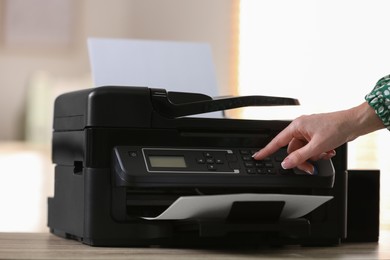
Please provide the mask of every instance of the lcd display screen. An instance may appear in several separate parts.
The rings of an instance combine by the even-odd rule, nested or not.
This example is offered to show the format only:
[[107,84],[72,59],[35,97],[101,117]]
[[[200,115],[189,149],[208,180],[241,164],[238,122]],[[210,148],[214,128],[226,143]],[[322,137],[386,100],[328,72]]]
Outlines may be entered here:
[[151,166],[157,168],[186,168],[187,166],[185,161],[184,156],[164,156],[150,155],[149,157],[149,161]]

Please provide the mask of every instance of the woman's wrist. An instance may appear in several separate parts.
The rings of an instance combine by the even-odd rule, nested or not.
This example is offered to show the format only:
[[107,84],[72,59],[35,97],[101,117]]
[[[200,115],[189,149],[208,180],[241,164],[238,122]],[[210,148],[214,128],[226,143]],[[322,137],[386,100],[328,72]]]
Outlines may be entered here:
[[348,120],[350,125],[351,131],[350,141],[355,139],[360,136],[373,132],[377,130],[385,128],[384,124],[380,118],[376,113],[373,107],[371,107],[366,101],[360,105],[350,109],[346,111],[349,119]]

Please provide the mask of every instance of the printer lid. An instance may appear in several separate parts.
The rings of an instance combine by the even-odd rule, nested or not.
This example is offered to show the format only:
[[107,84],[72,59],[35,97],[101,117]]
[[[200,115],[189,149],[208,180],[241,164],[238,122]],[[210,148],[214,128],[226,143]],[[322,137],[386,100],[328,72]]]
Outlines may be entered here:
[[214,99],[206,95],[198,93],[174,92],[169,92],[164,89],[157,89],[145,87],[105,86],[91,89],[86,89],[63,94],[56,98],[54,112],[54,130],[62,131],[71,130],[80,130],[90,127],[125,127],[148,128],[152,126],[153,114],[157,114],[163,118],[170,120],[181,119],[186,116],[250,106],[269,106],[292,105],[299,105],[298,100],[292,98],[261,96],[245,96]]

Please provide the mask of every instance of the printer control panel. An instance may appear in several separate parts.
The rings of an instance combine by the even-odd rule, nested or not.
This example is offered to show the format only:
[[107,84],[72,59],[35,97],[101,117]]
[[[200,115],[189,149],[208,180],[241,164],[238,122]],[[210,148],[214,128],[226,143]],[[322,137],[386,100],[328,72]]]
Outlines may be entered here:
[[164,173],[175,174],[223,174],[256,175],[281,175],[308,174],[296,169],[290,170],[284,170],[280,165],[283,160],[287,155],[286,149],[281,149],[270,157],[263,160],[253,160],[252,155],[258,150],[254,148],[215,149],[205,148],[172,148],[150,147],[116,147],[116,153],[120,153],[122,163],[126,169],[131,169],[136,174],[160,174]]
[[177,172],[190,173],[205,173],[209,172],[220,173],[240,173],[240,168],[237,164],[237,158],[233,150],[227,149],[192,149],[170,148],[141,148],[141,155],[145,163],[147,172],[152,173]]

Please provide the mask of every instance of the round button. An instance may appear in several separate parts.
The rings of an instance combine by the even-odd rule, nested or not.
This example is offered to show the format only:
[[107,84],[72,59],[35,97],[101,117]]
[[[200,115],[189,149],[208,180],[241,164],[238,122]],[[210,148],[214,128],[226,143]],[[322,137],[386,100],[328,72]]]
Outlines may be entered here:
[[128,152],[129,156],[135,158],[133,157],[137,157],[137,152],[135,151],[130,151]]

